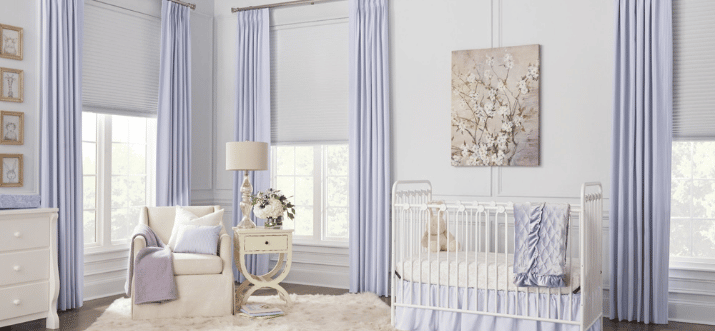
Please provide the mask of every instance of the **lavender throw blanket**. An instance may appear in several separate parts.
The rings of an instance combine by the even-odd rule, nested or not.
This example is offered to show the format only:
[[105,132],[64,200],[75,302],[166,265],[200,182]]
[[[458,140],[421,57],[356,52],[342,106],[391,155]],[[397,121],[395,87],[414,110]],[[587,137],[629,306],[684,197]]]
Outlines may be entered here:
[[[170,248],[163,243],[156,235],[151,228],[143,224],[138,224],[135,229],[130,244],[130,254],[127,279],[125,286],[125,292],[127,296],[131,296],[132,276],[135,275],[135,295],[134,304],[153,303],[159,303],[174,300],[178,298],[173,269],[173,257]],[[141,236],[145,238],[147,246],[140,251],[134,260],[134,248],[133,241],[137,236]]]
[[0,209],[16,209],[39,208],[40,206],[40,195],[16,195],[0,194]]
[[514,204],[515,234],[515,246],[513,270],[514,274],[514,284],[523,287],[566,287],[566,260],[570,204],[547,204],[543,203],[537,204]]

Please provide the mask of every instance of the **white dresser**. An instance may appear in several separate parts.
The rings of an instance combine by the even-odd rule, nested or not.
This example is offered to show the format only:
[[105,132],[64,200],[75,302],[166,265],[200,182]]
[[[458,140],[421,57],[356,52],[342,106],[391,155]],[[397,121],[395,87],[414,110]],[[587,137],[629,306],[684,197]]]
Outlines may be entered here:
[[57,259],[57,209],[20,209],[16,210],[0,210],[0,327],[6,326],[42,318],[46,318],[46,327],[52,329],[59,329],[59,321],[57,313],[57,300],[59,292],[59,283]]

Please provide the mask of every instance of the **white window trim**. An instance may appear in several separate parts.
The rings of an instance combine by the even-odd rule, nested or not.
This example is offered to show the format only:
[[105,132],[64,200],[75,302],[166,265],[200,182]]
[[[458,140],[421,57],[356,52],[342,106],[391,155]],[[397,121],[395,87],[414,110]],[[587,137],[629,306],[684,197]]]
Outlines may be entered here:
[[[349,143],[346,141],[326,141],[322,142],[302,142],[280,143],[272,143],[272,146],[314,146],[314,157],[313,164],[318,166],[314,166],[312,175],[314,188],[313,190],[313,236],[299,235],[293,234],[293,239],[294,245],[307,246],[345,248],[349,247],[349,238],[331,238],[326,236],[325,217],[323,206],[326,205],[327,196],[322,193],[327,191],[327,184],[323,179],[323,174],[326,170],[326,160],[323,159],[323,145],[334,145],[339,144],[343,145]],[[271,186],[275,187],[276,180],[277,158],[272,149],[271,154]],[[320,186],[320,190],[315,189],[316,186]]]
[[[97,153],[95,179],[96,188],[95,215],[95,243],[85,244],[84,249],[85,256],[119,251],[128,250],[129,238],[125,240],[111,240],[111,177],[112,155],[111,151],[112,139],[112,114],[97,114],[96,143]],[[146,169],[147,179],[145,183],[146,187],[146,200],[152,204],[156,201],[155,169],[154,162],[146,162]],[[156,139],[147,139],[146,152],[147,160],[155,158],[156,150]],[[147,129],[147,137],[156,136],[156,131]]]

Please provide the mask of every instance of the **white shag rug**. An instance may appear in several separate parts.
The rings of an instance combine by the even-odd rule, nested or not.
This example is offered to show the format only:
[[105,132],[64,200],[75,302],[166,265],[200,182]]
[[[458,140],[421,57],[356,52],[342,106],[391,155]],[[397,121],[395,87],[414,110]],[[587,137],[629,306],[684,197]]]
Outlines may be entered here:
[[126,298],[117,299],[107,309],[87,330],[93,331],[122,330],[249,330],[273,330],[277,331],[300,330],[394,330],[390,323],[390,308],[375,295],[370,293],[335,295],[299,295],[291,294],[292,304],[287,305],[276,296],[252,296],[249,302],[254,303],[267,303],[274,304],[285,312],[284,316],[271,319],[253,319],[240,315],[206,318],[181,318],[146,320],[131,320],[130,299]]

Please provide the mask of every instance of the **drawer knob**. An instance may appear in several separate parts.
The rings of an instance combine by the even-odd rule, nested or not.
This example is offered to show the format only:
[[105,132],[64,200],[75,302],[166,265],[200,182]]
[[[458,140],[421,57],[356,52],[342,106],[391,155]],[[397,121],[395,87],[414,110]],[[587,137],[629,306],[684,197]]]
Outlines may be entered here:
[[20,301],[19,299],[15,299],[13,302],[13,304],[17,306],[20,305]]
[[20,238],[21,237],[21,233],[19,232],[15,232],[14,235],[16,238]]
[[266,241],[265,244],[268,245],[269,243],[269,241]]
[[17,265],[13,267],[13,270],[17,272],[19,272],[21,269],[22,268],[18,265]]

